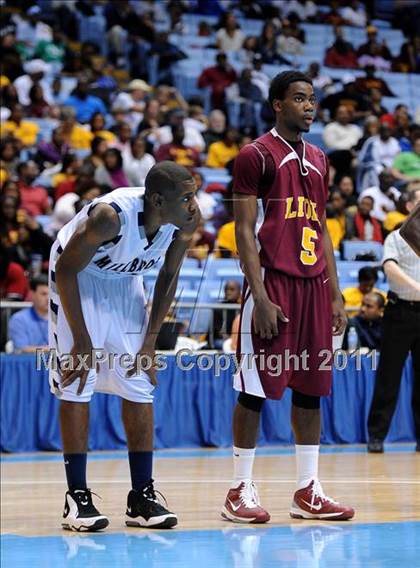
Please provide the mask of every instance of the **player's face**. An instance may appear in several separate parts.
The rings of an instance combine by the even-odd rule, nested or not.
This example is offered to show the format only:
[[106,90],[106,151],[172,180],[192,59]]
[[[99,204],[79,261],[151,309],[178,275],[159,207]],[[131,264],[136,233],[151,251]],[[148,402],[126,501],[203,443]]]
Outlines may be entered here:
[[166,202],[168,221],[178,227],[181,228],[191,223],[198,210],[198,204],[196,200],[196,192],[197,190],[195,181],[192,179],[191,181],[183,182],[180,186],[179,190],[174,198]]
[[289,130],[297,132],[308,132],[315,116],[316,106],[316,100],[313,88],[309,83],[302,81],[298,81],[291,84],[288,88],[284,100],[274,100],[273,107],[276,112],[280,113],[281,119]]

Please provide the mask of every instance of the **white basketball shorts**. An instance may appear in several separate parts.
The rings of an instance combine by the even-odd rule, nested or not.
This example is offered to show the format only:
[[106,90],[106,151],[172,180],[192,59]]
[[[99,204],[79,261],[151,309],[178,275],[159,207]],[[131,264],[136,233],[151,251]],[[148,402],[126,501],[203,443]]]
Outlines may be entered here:
[[[123,398],[134,402],[149,403],[153,401],[153,393],[154,388],[145,372],[141,371],[137,375],[127,378],[127,367],[120,355],[128,354],[134,357],[142,345],[147,327],[148,318],[145,303],[143,280],[141,276],[123,276],[107,277],[98,276],[85,269],[78,276],[78,281],[83,315],[93,347],[105,361],[99,362],[95,369],[90,370],[83,392],[78,396],[79,379],[65,389],[61,388],[60,364],[56,370],[50,366],[49,379],[51,392],[62,400],[74,402],[89,402],[94,392],[101,392],[118,395]],[[73,337],[64,313],[55,283],[55,263],[61,250],[60,244],[56,241],[51,249],[49,278],[50,294],[49,317],[49,349],[55,349],[59,360],[65,361],[65,354],[69,354],[73,346]]]

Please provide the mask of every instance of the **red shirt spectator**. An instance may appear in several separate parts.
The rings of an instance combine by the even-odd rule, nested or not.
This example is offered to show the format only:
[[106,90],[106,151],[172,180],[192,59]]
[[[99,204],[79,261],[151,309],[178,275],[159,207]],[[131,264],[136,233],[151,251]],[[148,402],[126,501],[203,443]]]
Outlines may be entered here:
[[48,198],[48,194],[45,188],[38,186],[33,186],[32,184],[39,174],[39,170],[37,164],[32,161],[19,163],[17,170],[19,178],[18,185],[21,201],[21,207],[25,210],[32,216],[34,216],[51,213],[51,207]]
[[[28,294],[29,286],[23,267],[15,262],[11,262],[3,267],[0,272],[0,298],[4,298],[14,300],[24,300]],[[1,264],[3,265],[3,254],[1,251],[0,254],[2,260]]]
[[182,124],[171,127],[173,140],[171,143],[164,144],[159,147],[155,154],[156,161],[170,160],[189,168],[199,167],[201,163],[199,152],[194,148],[184,145],[183,140],[185,135],[185,131]]
[[216,56],[217,65],[204,69],[199,78],[198,79],[198,87],[201,88],[210,87],[212,91],[212,104],[213,108],[223,109],[224,105],[225,89],[237,80],[237,75],[234,69],[228,64],[226,56],[224,53],[218,53],[217,58]]

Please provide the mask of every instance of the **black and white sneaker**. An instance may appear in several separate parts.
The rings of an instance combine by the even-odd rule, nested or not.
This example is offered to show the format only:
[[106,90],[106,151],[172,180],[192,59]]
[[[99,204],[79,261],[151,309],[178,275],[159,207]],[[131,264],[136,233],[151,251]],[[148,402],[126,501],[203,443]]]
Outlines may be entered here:
[[106,528],[110,521],[104,516],[100,514],[93,504],[92,499],[92,492],[88,489],[74,489],[76,490],[66,491],[62,525],[63,529],[79,532],[94,532]]
[[[159,528],[171,528],[178,524],[177,518],[175,514],[166,509],[167,504],[165,499],[162,494],[154,489],[153,480],[150,480],[141,490],[130,490],[127,498],[126,525],[132,527]],[[158,500],[156,493],[163,499],[165,506]]]

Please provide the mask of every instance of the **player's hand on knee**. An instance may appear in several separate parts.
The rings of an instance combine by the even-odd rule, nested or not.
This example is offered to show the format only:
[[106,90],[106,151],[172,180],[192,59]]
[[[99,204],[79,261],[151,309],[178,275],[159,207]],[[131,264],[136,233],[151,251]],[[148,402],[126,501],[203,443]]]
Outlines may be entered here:
[[136,355],[133,367],[128,370],[126,374],[127,379],[138,374],[139,375],[142,370],[147,375],[152,385],[157,385],[157,371],[155,359],[155,348],[142,348]]
[[90,371],[93,367],[93,348],[90,339],[85,340],[74,344],[68,359],[68,368],[63,369],[62,372],[61,388],[66,388],[78,379],[79,379],[79,385],[77,391],[79,397],[82,393],[84,388]]
[[347,323],[347,318],[343,303],[341,299],[332,302],[333,335],[338,336],[343,334],[345,330]]
[[273,336],[277,336],[279,332],[278,323],[279,320],[285,324],[289,321],[287,317],[280,306],[276,305],[267,298],[257,301],[256,301],[253,312],[253,319],[254,329],[257,335],[258,335],[263,339],[272,339]]

